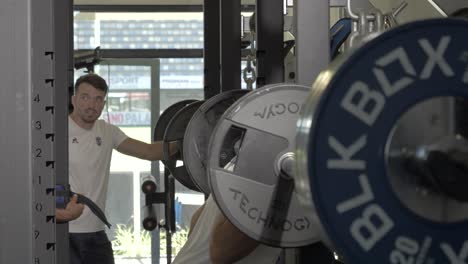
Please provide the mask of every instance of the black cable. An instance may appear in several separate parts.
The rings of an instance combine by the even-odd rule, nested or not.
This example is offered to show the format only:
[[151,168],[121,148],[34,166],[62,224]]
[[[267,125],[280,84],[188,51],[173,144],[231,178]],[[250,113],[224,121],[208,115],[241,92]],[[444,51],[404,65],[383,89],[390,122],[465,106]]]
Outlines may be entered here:
[[99,206],[86,196],[72,192],[69,185],[68,186],[60,185],[56,185],[55,190],[56,208],[60,208],[65,209],[70,199],[73,195],[77,195],[77,202],[86,205],[109,229],[111,225],[108,221],[103,211],[99,207]]
[[108,221],[103,211],[90,199],[83,195],[75,193],[70,191],[70,197],[76,194],[78,198],[76,202],[81,203],[87,206],[109,229],[111,228],[111,224]]

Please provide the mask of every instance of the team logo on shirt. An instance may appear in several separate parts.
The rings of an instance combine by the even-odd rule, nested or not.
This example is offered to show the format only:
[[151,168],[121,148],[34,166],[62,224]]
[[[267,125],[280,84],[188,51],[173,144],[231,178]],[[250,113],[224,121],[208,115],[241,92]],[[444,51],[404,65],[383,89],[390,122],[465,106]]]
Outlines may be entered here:
[[96,137],[96,143],[99,147],[100,145],[101,147],[102,141],[101,137]]
[[75,136],[72,140],[72,143],[74,143],[78,144],[79,143],[77,138]]

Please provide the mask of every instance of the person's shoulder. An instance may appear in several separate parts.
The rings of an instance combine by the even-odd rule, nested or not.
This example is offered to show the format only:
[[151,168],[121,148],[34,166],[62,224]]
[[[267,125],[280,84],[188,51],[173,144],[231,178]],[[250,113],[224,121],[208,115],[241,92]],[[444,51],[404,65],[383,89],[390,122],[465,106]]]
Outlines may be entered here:
[[114,126],[114,125],[110,123],[103,119],[99,119],[95,121],[95,124],[105,126]]
[[113,124],[109,123],[106,121],[102,119],[98,119],[97,121],[96,119],[95,125],[101,128],[102,129],[113,129],[118,127]]

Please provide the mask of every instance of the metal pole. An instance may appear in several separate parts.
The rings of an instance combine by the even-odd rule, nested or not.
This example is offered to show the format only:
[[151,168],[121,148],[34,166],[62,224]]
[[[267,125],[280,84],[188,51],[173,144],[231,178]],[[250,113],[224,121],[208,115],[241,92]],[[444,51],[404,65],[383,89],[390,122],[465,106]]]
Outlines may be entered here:
[[329,13],[330,5],[329,1],[295,0],[294,11],[297,26],[296,35],[296,53],[297,69],[296,82],[303,85],[310,86],[321,71],[328,65],[330,58],[330,44],[329,29],[330,17]]
[[[31,91],[31,122],[29,128],[33,154],[32,167],[33,197],[33,208],[34,252],[34,263],[56,263],[55,210],[55,199],[54,195],[55,185],[55,179],[57,175],[57,159],[59,154],[63,154],[63,149],[58,153],[56,151],[58,147],[57,143],[59,139],[56,133],[59,125],[60,136],[64,136],[64,123],[57,120],[57,109],[56,100],[60,100],[62,95],[66,94],[66,91],[57,92],[57,85],[55,77],[55,67],[66,67],[66,65],[55,65],[57,58],[55,47],[54,31],[55,27],[54,21],[55,7],[54,0],[43,0],[39,1],[31,1],[31,39],[32,43],[31,66],[31,80],[32,84]],[[66,170],[68,176],[68,170],[61,166],[62,171]]]
[[32,263],[35,244],[34,239],[32,210],[33,206],[32,170],[31,111],[31,92],[32,88],[31,55],[33,45],[31,41],[31,29],[33,9],[31,7],[32,0],[11,0],[2,2],[0,21],[0,34],[2,38],[2,47],[0,51],[0,57],[5,63],[0,64],[0,76],[4,88],[0,90],[0,125],[2,133],[0,140],[1,147],[0,152],[0,165],[2,169],[3,181],[0,187],[0,197],[4,202],[0,211],[0,258],[3,263]]
[[257,0],[256,11],[256,26],[257,48],[256,56],[257,60],[257,87],[273,83],[279,83],[284,81],[284,67],[283,44],[283,0]]
[[241,37],[240,29],[241,27],[240,0],[220,0],[220,55],[221,53],[220,61],[221,91],[226,91],[241,88]]
[[[55,96],[54,100],[56,109],[55,116],[55,126],[56,180],[56,184],[67,186],[68,182],[68,113],[69,86],[73,87],[73,36],[73,0],[54,0],[54,10],[60,10],[60,12],[55,12],[54,21],[55,70],[54,71],[55,79]],[[56,232],[57,250],[56,263],[69,263],[69,247],[68,224],[58,224],[56,227]]]
[[[159,60],[155,60],[151,67],[151,131],[151,138],[153,138],[153,130],[156,126],[157,121],[160,115],[160,73],[159,68],[160,62]],[[157,228],[151,232],[151,250],[152,264],[160,264],[160,230],[161,229]],[[157,184],[160,184],[161,180],[159,165],[159,161],[151,161],[151,173],[155,178]],[[156,211],[156,215],[159,216],[161,215],[160,205]]]
[[205,99],[211,98],[213,96],[220,93],[221,89],[220,88],[220,28],[219,24],[220,18],[220,4],[219,0],[204,0],[204,4],[203,8],[204,14],[204,86],[204,95]]
[[456,11],[462,8],[466,8],[467,6],[467,1],[465,0],[427,0],[429,4],[431,4],[436,11],[440,13],[443,17],[449,16]]

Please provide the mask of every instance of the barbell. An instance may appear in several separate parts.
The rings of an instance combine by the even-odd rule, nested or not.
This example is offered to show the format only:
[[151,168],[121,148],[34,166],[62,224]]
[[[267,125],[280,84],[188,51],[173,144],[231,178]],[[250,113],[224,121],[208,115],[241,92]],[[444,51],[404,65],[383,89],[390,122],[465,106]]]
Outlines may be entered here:
[[[299,247],[323,240],[334,250],[343,255],[347,263],[458,263],[466,263],[468,256],[468,196],[466,176],[468,172],[468,148],[466,130],[459,109],[467,109],[468,89],[468,23],[462,20],[448,19],[433,19],[409,23],[382,33],[353,50],[339,56],[318,77],[312,87],[290,84],[273,84],[251,91],[217,95],[219,100],[208,100],[199,104],[196,111],[186,109],[187,117],[178,116],[185,122],[170,121],[185,128],[184,136],[175,138],[183,141],[183,160],[189,176],[182,180],[173,176],[187,186],[195,186],[206,194],[211,193],[223,214],[244,233],[262,243],[279,247]],[[230,102],[213,115],[207,111],[228,98]],[[167,134],[163,140],[176,139]]]

